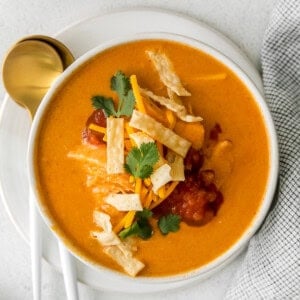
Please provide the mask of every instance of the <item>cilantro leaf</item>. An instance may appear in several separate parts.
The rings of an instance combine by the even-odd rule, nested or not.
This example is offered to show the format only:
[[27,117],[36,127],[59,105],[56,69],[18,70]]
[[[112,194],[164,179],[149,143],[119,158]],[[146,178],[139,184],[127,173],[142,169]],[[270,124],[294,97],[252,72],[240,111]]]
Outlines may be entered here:
[[114,102],[112,98],[99,95],[92,97],[92,104],[95,109],[103,109],[107,117],[108,116],[112,116],[116,117],[125,116],[131,116],[135,105],[135,98],[131,86],[129,78],[125,76],[124,72],[118,71],[111,79],[111,89],[117,93],[118,97],[118,105],[117,110],[115,109]]
[[155,143],[154,142],[151,142],[147,143],[142,143],[140,147],[140,152],[141,150],[143,162],[148,165],[154,165],[159,159],[159,154],[158,149]]
[[120,101],[120,108],[117,114],[127,116],[131,116],[134,108],[135,106],[135,100],[132,89],[127,93],[126,97],[124,97],[123,101]]
[[105,97],[103,96],[98,96],[98,95],[92,97],[92,104],[95,109],[103,109],[106,115],[109,116],[113,115],[113,117],[116,113],[114,106],[114,102],[113,102],[112,98]]
[[136,214],[136,216],[140,219],[147,219],[151,217],[152,217],[153,214],[151,210],[144,208],[143,211],[138,211]]
[[139,237],[145,240],[150,238],[152,236],[153,232],[153,230],[148,220],[146,219],[142,219],[137,222],[137,223],[140,229],[139,233],[138,234]]
[[131,88],[131,86],[129,78],[125,76],[125,74],[121,71],[117,71],[113,77],[111,79],[111,88],[112,90],[117,92],[118,96],[121,98],[126,95]]
[[123,230],[119,233],[119,236],[123,239],[124,239],[130,236],[137,236],[139,234],[140,230],[139,226],[137,222],[134,222],[131,226]]
[[122,116],[120,115],[131,116],[135,105],[135,100],[131,86],[130,81],[128,77],[126,77],[124,73],[120,71],[118,71],[111,79],[111,89],[117,93],[119,98],[118,108],[116,114],[117,118],[118,117]]
[[145,165],[141,166],[141,167],[138,174],[140,176],[137,176],[143,179],[150,177],[150,176],[153,172],[153,167],[150,165]]
[[158,226],[160,230],[163,235],[167,235],[170,232],[175,232],[179,230],[180,216],[179,216],[175,214],[168,214],[168,215],[161,217],[158,222]]
[[153,233],[153,231],[148,219],[152,216],[152,212],[147,209],[143,209],[145,210],[136,213],[136,221],[129,227],[123,230],[119,233],[119,236],[123,239],[124,239],[130,236],[138,236],[143,239],[147,239],[151,237]]
[[156,145],[153,141],[149,143],[142,143],[140,147],[141,148],[133,147],[126,157],[126,162],[124,166],[125,170],[129,173],[133,175],[134,177],[138,177],[143,179],[147,178],[151,175],[153,171],[153,167],[159,159],[159,153]]
[[141,154],[140,150],[136,147],[132,147],[131,151],[128,154],[126,158],[126,162],[124,166],[125,170],[130,174],[136,174],[138,171],[138,166],[141,159]]

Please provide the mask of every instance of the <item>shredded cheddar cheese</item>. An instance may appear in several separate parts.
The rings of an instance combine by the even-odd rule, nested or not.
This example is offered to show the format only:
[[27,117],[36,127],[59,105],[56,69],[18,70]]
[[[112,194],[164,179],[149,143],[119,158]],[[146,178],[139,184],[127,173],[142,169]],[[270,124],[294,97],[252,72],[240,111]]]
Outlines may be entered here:
[[99,126],[95,124],[93,124],[93,123],[89,125],[89,129],[96,131],[100,133],[106,134],[106,128],[101,126]]
[[141,178],[136,178],[135,181],[135,192],[136,194],[140,194],[141,193],[142,183],[142,182]]
[[124,227],[125,228],[127,228],[132,225],[135,215],[136,212],[134,211],[129,211],[126,216],[125,218]]
[[152,190],[150,190],[147,195],[145,199],[145,202],[143,203],[145,208],[149,208],[151,203],[153,199],[153,195],[154,195]]
[[170,125],[169,126],[170,129],[173,129],[175,126],[176,122],[176,118],[174,114],[175,113],[169,110],[166,111],[166,116]]
[[136,106],[138,110],[144,113],[146,112],[143,101],[139,88],[136,75],[131,75],[130,77],[130,81],[132,88],[133,92],[136,102]]
[[127,215],[128,213],[129,215],[129,211],[119,222],[113,229],[114,232],[117,233],[121,231],[124,227]]
[[158,201],[154,201],[150,206],[150,209],[153,209],[154,208],[163,202],[174,190],[178,184],[180,182],[173,181],[169,186],[165,192],[164,197],[159,199],[156,200]]
[[164,199],[165,197],[165,186],[163,186],[159,188],[158,193],[159,198],[160,198]]
[[144,184],[147,188],[148,187],[151,185],[151,181],[150,178],[146,178],[145,180],[144,178]]

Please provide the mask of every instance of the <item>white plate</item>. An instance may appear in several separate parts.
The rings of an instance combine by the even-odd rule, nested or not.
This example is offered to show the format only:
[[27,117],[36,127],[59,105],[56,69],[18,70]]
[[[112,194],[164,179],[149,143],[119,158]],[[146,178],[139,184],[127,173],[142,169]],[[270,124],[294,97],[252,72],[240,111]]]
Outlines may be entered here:
[[[262,93],[262,85],[260,77],[257,71],[244,54],[230,41],[219,33],[205,25],[195,20],[180,15],[158,10],[142,9],[136,9],[116,12],[88,19],[71,26],[54,36],[65,44],[77,58],[89,50],[110,39],[141,32],[167,32],[180,34],[197,39],[221,52],[237,64],[249,77]],[[0,191],[2,200],[11,219],[23,238],[28,242],[29,238],[28,201],[28,182],[26,176],[26,168],[25,163],[28,137],[30,128],[30,119],[26,111],[17,105],[6,95],[0,113]],[[179,287],[182,283],[175,282],[163,286],[155,284],[146,284],[142,286],[137,286],[134,280],[125,283],[120,280],[107,282],[103,274],[77,261],[78,279],[82,282],[97,289],[133,292],[153,292],[168,288]],[[48,228],[43,223],[43,257],[55,267],[60,268],[59,254],[56,240]]]

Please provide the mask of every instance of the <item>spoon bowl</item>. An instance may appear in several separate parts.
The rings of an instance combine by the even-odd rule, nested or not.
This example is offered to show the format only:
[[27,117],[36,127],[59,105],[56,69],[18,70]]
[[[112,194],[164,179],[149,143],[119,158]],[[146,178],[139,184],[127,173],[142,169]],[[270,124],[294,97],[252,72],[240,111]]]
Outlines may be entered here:
[[19,42],[22,42],[28,40],[32,40],[44,42],[55,49],[59,55],[63,65],[64,70],[65,69],[74,62],[75,58],[74,57],[68,48],[62,43],[58,40],[48,36],[42,35],[31,35],[33,36],[28,36],[20,40]]
[[33,36],[22,39],[11,48],[6,57],[3,64],[3,68],[2,72],[4,85],[8,93],[15,102],[24,107],[30,112],[31,117],[33,117],[42,99],[54,81],[74,60],[74,58],[68,49],[60,42],[52,38],[44,36]]

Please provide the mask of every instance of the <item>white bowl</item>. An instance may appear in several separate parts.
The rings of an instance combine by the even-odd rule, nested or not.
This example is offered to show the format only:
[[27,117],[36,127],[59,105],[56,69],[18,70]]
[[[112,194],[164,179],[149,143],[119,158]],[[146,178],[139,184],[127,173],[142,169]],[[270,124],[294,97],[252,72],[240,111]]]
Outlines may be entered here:
[[[269,142],[269,147],[270,167],[266,191],[260,207],[251,224],[237,241],[224,253],[203,267],[187,273],[173,276],[149,278],[143,277],[131,278],[101,266],[92,263],[78,252],[70,247],[69,243],[65,243],[66,247],[82,262],[104,273],[107,278],[113,280],[121,280],[125,283],[136,284],[137,289],[146,285],[176,283],[180,285],[205,278],[216,272],[233,260],[244,248],[262,223],[266,216],[272,202],[276,187],[278,172],[278,147],[276,133],[272,119],[266,103],[263,97],[251,80],[239,67],[226,57],[214,49],[194,39],[179,35],[167,33],[158,32],[156,33],[144,33],[112,40],[104,43],[88,52],[75,61],[55,82],[46,95],[38,109],[33,122],[30,134],[28,153],[28,174],[30,185],[37,204],[44,219],[50,230],[55,223],[52,216],[44,209],[44,205],[40,199],[37,187],[34,164],[35,142],[46,110],[56,90],[64,84],[65,80],[86,62],[101,52],[117,45],[139,40],[156,39],[175,41],[185,44],[198,49],[212,56],[232,70],[252,94],[260,110],[263,117]],[[61,239],[57,232],[52,230],[55,235]]]

